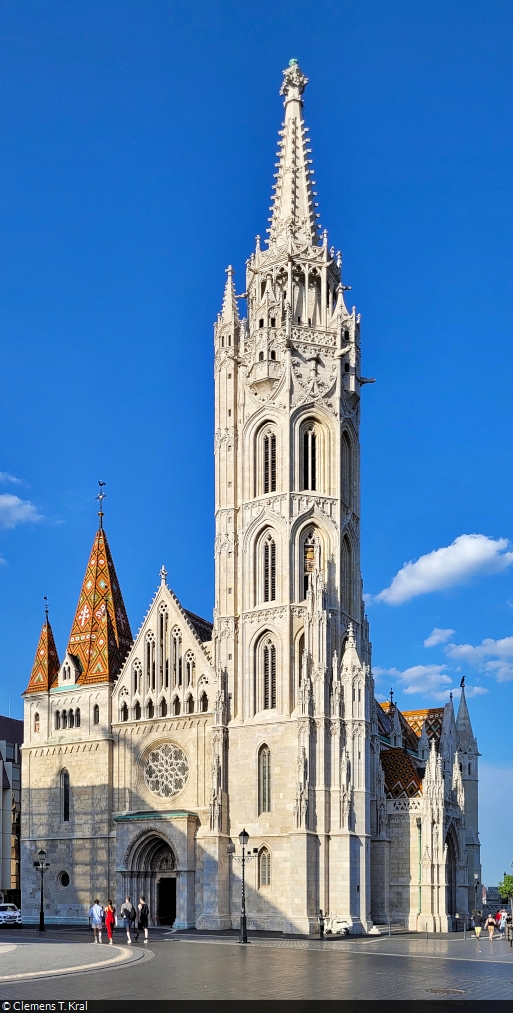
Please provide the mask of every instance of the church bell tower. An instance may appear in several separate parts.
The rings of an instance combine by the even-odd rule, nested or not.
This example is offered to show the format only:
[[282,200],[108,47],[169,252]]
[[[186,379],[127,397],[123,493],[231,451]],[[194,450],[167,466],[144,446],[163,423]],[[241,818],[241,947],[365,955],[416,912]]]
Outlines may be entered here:
[[[365,923],[367,915],[368,749],[372,696],[367,622],[363,614],[360,566],[359,418],[361,377],[359,316],[345,306],[341,256],[320,226],[309,133],[303,118],[303,94],[308,81],[294,59],[283,73],[284,122],[280,130],[267,240],[256,239],[256,247],[246,264],[246,288],[237,295],[233,267],[228,268],[222,309],[215,326],[216,590],[214,636],[216,667],[227,693],[230,769],[239,775],[229,779],[230,832],[237,834],[243,825],[267,850],[269,837],[286,836],[287,863],[299,878],[291,898],[284,899],[294,930],[311,931],[319,906]],[[342,885],[342,873],[330,870],[330,851],[354,869]],[[343,845],[334,841],[333,834],[345,836]],[[238,312],[247,303],[246,319]]]

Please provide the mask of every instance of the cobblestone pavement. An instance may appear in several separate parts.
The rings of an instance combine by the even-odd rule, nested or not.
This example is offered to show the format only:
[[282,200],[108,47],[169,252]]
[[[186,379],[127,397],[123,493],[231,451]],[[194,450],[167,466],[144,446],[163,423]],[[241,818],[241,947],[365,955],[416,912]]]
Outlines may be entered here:
[[[232,938],[153,932],[146,957],[138,962],[60,977],[51,976],[18,983],[0,982],[0,1000],[26,999],[51,1000],[81,999],[249,1000],[513,1000],[513,952],[505,942],[469,939],[465,943],[461,936],[426,940],[419,936],[380,937],[357,940],[319,940],[255,938],[248,947],[238,946]],[[65,942],[32,943],[32,947],[43,946],[60,950]]]

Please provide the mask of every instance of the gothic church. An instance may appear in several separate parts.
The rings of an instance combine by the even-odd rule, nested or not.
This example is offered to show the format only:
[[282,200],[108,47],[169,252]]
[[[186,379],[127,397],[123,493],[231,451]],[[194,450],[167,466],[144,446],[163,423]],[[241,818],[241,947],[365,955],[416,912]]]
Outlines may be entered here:
[[[25,697],[22,815],[23,919],[28,923],[38,920],[39,878],[32,861],[42,846],[51,866],[46,879],[47,919],[61,924],[83,922],[94,897],[112,897],[119,908],[125,894],[148,896],[153,923],[221,930],[237,924],[240,910],[240,867],[226,849],[245,827],[253,860],[247,867],[248,926],[304,934],[316,933],[319,908],[331,919],[346,919],[353,933],[370,932],[389,918],[414,930],[444,931],[473,907],[474,872],[480,874],[477,820],[478,754],[463,690],[456,719],[451,699],[445,707],[401,713],[395,704],[375,701],[368,625],[362,602],[360,563],[359,431],[361,386],[360,317],[345,304],[341,257],[319,226],[309,135],[303,119],[303,94],[307,81],[294,59],[284,72],[281,90],[285,113],[279,141],[269,229],[248,260],[245,293],[237,297],[229,266],[222,308],[215,325],[215,603],[213,624],[184,609],[168,585],[166,569],[134,639],[103,524],[102,508],[64,658],[59,659],[48,617],[44,623]],[[238,314],[245,300],[247,317]]]

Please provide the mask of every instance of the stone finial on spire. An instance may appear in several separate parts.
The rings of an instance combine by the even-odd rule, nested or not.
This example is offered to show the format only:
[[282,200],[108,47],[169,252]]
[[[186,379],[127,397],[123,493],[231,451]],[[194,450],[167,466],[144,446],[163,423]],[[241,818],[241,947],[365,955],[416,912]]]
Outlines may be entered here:
[[239,322],[239,315],[234,283],[233,281],[234,269],[230,264],[226,270],[227,276],[224,293],[221,315],[221,322],[235,324]]
[[316,246],[320,244],[317,207],[315,200],[313,171],[310,167],[311,163],[308,132],[302,117],[303,102],[302,96],[308,80],[301,71],[296,60],[291,60],[283,74],[284,78],[280,93],[284,97],[285,117],[280,135],[276,179],[273,189],[273,201],[269,232],[271,245],[278,243],[285,245],[289,236],[307,245]]
[[308,82],[308,78],[304,76],[299,67],[297,59],[291,59],[288,66],[283,72],[284,79],[279,94],[285,97],[284,106],[289,101],[298,101],[302,102],[302,95]]
[[159,574],[161,582],[161,585],[166,585],[166,583],[168,572],[163,564],[160,569]]

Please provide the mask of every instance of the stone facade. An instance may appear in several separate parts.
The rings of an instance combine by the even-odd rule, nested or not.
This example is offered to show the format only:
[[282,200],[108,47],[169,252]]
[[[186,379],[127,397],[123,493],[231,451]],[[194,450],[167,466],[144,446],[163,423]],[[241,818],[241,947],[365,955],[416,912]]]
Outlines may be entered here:
[[[24,919],[37,920],[33,852],[44,843],[51,867],[47,880],[48,918],[61,922],[82,920],[94,897],[147,896],[154,921],[221,930],[239,921],[240,867],[226,849],[244,827],[250,835],[251,861],[247,868],[246,889],[249,926],[308,934],[317,931],[319,909],[347,921],[352,932],[370,931],[374,924],[396,917],[414,928],[444,929],[454,904],[465,907],[469,856],[477,863],[477,747],[461,705],[457,724],[449,703],[437,731],[375,701],[368,627],[361,597],[359,455],[360,389],[367,381],[360,372],[360,317],[345,305],[340,256],[320,229],[302,97],[307,81],[294,60],[283,74],[285,117],[280,137],[269,239],[248,260],[244,295],[236,295],[233,270],[229,267],[222,309],[215,326],[216,589],[213,626],[184,609],[168,586],[164,568],[154,599],[133,642],[101,518],[65,657],[59,666],[49,627],[42,633],[43,669],[35,665],[26,694],[23,833]],[[242,320],[238,305],[247,301],[247,317]]]

